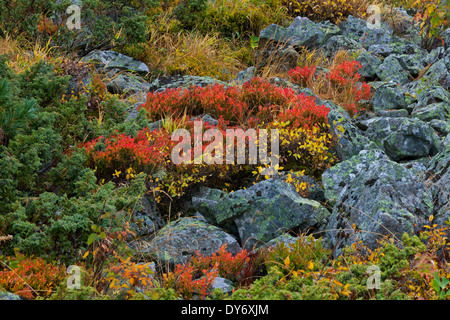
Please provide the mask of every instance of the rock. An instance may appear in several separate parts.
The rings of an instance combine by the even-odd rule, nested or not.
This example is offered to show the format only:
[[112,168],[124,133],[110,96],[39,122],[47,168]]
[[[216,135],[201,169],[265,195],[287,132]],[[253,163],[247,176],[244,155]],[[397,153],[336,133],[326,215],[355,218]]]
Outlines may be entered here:
[[107,76],[110,80],[106,80],[106,85],[109,92],[115,94],[125,94],[129,95],[138,93],[143,92],[148,92],[149,88],[150,88],[150,84],[146,82],[143,78],[135,74],[121,72],[117,74],[113,74],[116,72],[110,72]]
[[362,67],[358,72],[360,75],[366,79],[372,79],[376,77],[376,73],[378,69],[382,62],[377,56],[371,54],[364,50],[364,51],[361,52],[356,60],[357,61],[361,63]]
[[148,241],[140,241],[136,247],[136,254],[143,255],[148,255],[155,259],[161,265],[173,265],[187,262],[197,251],[204,255],[210,255],[217,251],[223,245],[227,245],[226,250],[233,254],[238,253],[241,249],[235,238],[218,227],[194,218],[180,218],[168,224],[160,230],[152,240]]
[[192,86],[197,86],[204,87],[217,84],[228,86],[228,83],[209,77],[194,76],[186,75],[185,76],[179,75],[175,75],[177,76],[162,77],[155,79],[150,85],[149,91],[158,92],[162,92],[168,89],[173,89],[178,88],[187,89]]
[[329,212],[319,202],[301,197],[296,191],[294,186],[279,179],[270,179],[258,183],[246,189],[239,190],[225,194],[217,190],[210,189],[205,191],[202,198],[192,199],[193,206],[210,221],[214,221],[219,225],[227,227],[234,223],[243,247],[250,250],[269,241],[284,232],[298,228],[303,231],[312,228],[319,230],[325,223]]
[[329,219],[327,238],[331,247],[337,246],[336,254],[339,255],[343,246],[362,240],[364,244],[373,249],[377,247],[377,240],[384,235],[392,235],[398,238],[405,232],[409,233],[416,232],[433,211],[433,203],[431,194],[424,184],[417,179],[411,171],[392,161],[381,150],[362,150],[359,154],[328,169],[322,176],[325,192],[325,196],[333,207],[333,212]]
[[203,114],[205,115],[201,115],[191,118],[190,121],[193,121],[202,120],[205,126],[207,124],[213,126],[217,126],[218,124],[218,120],[214,119],[214,118],[207,114]]
[[398,60],[392,56],[387,57],[379,67],[376,73],[379,78],[383,81],[396,83],[398,84],[402,84],[406,83],[410,81],[409,77],[409,73],[405,70],[403,68]]
[[0,291],[0,300],[23,300],[21,296],[8,292],[4,291]]
[[[392,38],[393,30],[385,23],[381,21],[381,28],[377,29],[371,29],[367,27],[367,21],[363,19],[358,19],[351,15],[346,18],[348,19],[338,24],[342,31],[342,35],[352,39],[358,42],[366,49],[375,44],[387,44],[391,42]],[[370,52],[371,50],[367,50]]]
[[287,46],[302,47],[306,47],[309,49],[317,48],[321,46],[332,36],[340,34],[340,28],[328,21],[317,23],[312,21],[305,17],[296,17],[290,26],[286,28],[273,24],[264,29],[260,33],[260,42],[262,46],[268,43],[278,43]]
[[405,94],[399,86],[395,83],[386,83],[375,89],[372,100],[373,102],[373,108],[375,112],[381,110],[404,109],[408,105],[406,101]]
[[328,58],[332,58],[339,50],[346,50],[352,52],[358,52],[362,50],[363,50],[363,48],[360,43],[352,39],[342,35],[337,35],[330,38],[329,38],[322,49],[325,51]]
[[417,97],[418,103],[418,107],[425,107],[435,103],[438,103],[443,102],[447,104],[450,104],[450,93],[441,86],[427,86],[422,89],[418,90]]
[[213,282],[211,286],[210,291],[217,289],[221,290],[223,293],[227,294],[231,294],[234,288],[233,284],[230,280],[220,277],[216,277]]
[[192,205],[209,223],[213,224],[217,224],[218,222],[216,218],[217,208],[217,204],[222,201],[222,199],[226,196],[226,192],[217,189],[205,188],[200,187],[200,193],[196,196],[192,198]]
[[275,247],[283,243],[285,247],[289,247],[293,245],[297,242],[299,238],[297,237],[295,237],[287,233],[284,233],[279,236],[273,239],[268,242],[263,246],[260,248],[268,248]]
[[395,59],[400,63],[401,67],[405,70],[413,77],[417,77],[422,70],[426,67],[425,56],[424,54],[420,53],[416,54],[394,54],[388,57],[396,58]]
[[401,118],[402,118],[410,116],[409,115],[409,113],[407,109],[402,109],[398,110],[378,110],[375,112],[376,116],[381,117]]
[[438,137],[427,123],[416,119],[411,119],[404,117],[391,118],[389,117],[376,117],[366,121],[365,124],[368,128],[364,131],[364,135],[373,142],[381,149],[385,151],[390,158],[395,161],[408,160],[421,158],[429,155],[434,156],[440,148],[440,142]]
[[391,159],[395,161],[416,159],[428,156],[435,156],[440,150],[440,140],[431,127],[423,121],[416,119],[406,119],[399,125],[398,129],[385,138],[383,142],[384,149]]
[[448,89],[450,87],[449,70],[446,64],[444,59],[441,59],[436,62],[432,64],[428,70],[425,73],[421,79],[427,83],[429,85],[441,85],[444,87]]
[[384,150],[384,141],[389,135],[398,130],[400,126],[407,118],[405,117],[394,117],[396,118],[388,117],[375,117],[365,121],[366,129],[364,132],[364,134],[369,140],[373,142],[382,150]]
[[252,186],[244,190],[239,190],[228,194],[218,207],[219,212],[222,211],[222,217],[227,217],[232,218],[237,227],[243,248],[250,250],[271,240],[286,231],[297,229],[304,231],[311,229],[320,230],[325,224],[329,214],[328,210],[316,201],[304,198],[298,195],[294,186],[285,182],[277,180],[266,180]]
[[135,103],[129,108],[127,110],[128,113],[126,121],[130,121],[135,120],[138,116],[139,112],[138,109],[141,105],[145,103],[145,101],[141,101]]
[[[434,157],[429,164],[427,174],[428,182],[431,186],[431,191],[434,203],[434,214],[435,218],[433,222],[442,225],[450,218],[450,177],[450,145],[447,141],[447,143],[441,152]],[[449,135],[446,140],[450,140]],[[450,232],[446,233],[450,234]]]
[[[293,46],[282,46],[271,49],[265,48],[263,51],[259,52],[258,63],[256,67],[257,70],[260,70],[267,66],[271,67],[274,71],[279,72],[286,72],[298,66],[298,62],[299,56],[298,52],[295,50]],[[274,66],[273,62],[274,56],[277,62]]]
[[153,199],[152,199],[147,196],[143,196],[141,200],[142,210],[137,211],[132,214],[130,226],[134,229],[137,237],[140,237],[146,235],[152,235],[155,233],[165,225],[165,222],[157,211],[156,204]]
[[107,70],[116,69],[130,71],[142,74],[145,74],[149,72],[148,66],[142,62],[137,60],[133,58],[119,53],[114,51],[110,51],[93,50],[88,54],[81,59],[81,61],[89,63],[94,63],[98,69],[103,69]]
[[[290,174],[293,182],[300,184],[301,183],[305,183],[309,186],[307,191],[307,195],[304,195],[305,198],[313,200],[320,202],[325,202],[324,193],[323,189],[320,185],[320,183],[313,178],[308,176],[303,175],[301,172],[294,172]],[[273,178],[278,179],[285,181],[287,180],[287,175],[285,171],[281,171],[279,176]]]
[[337,154],[338,158],[343,161],[357,154],[371,144],[371,141],[363,135],[362,131],[352,124],[350,120],[346,119],[343,114],[336,110],[331,110],[328,114],[327,120],[330,125],[330,129],[337,139],[335,147]]
[[235,80],[236,84],[242,84],[250,80],[254,77],[256,76],[256,68],[252,66],[238,73]]
[[372,54],[377,55],[384,57],[387,57],[393,54],[402,55],[404,54],[409,55],[422,54],[426,56],[427,52],[416,44],[394,36],[392,39],[392,42],[386,43],[377,44],[373,44],[366,50]]
[[423,104],[418,105],[412,110],[411,117],[417,118],[423,121],[428,122],[435,120],[439,120],[446,121],[450,120],[450,104],[445,102],[436,102],[438,103],[433,103],[424,106]]
[[448,120],[444,120],[434,119],[429,122],[429,124],[430,126],[439,133],[443,135],[444,136],[448,136],[446,135],[450,134],[450,121]]

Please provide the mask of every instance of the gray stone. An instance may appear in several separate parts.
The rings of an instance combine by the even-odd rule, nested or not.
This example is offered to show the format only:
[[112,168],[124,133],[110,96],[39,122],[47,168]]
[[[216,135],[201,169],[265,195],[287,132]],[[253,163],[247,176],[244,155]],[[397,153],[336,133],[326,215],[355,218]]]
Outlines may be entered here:
[[332,58],[339,50],[344,50],[352,52],[358,52],[362,50],[364,50],[363,49],[362,45],[355,40],[342,35],[337,35],[328,39],[326,43],[324,45],[322,49],[325,50],[326,54],[328,58]]
[[207,76],[196,76],[186,75],[184,76],[178,75],[175,76],[161,77],[154,80],[150,85],[149,91],[158,92],[162,92],[168,89],[174,89],[178,88],[187,89],[193,86],[197,86],[204,87],[217,84],[227,87],[228,85],[227,83]]
[[371,54],[366,51],[362,51],[356,60],[357,61],[361,63],[362,67],[359,71],[359,74],[363,77],[367,79],[372,79],[376,77],[376,73],[378,69],[382,62],[377,56]]
[[129,95],[138,93],[143,92],[148,92],[149,88],[150,88],[150,84],[146,82],[143,78],[135,74],[121,72],[117,74],[109,73],[108,76],[111,79],[106,81],[106,85],[109,92],[115,94],[125,94]]
[[405,54],[410,55],[421,54],[426,55],[426,50],[422,49],[416,44],[394,36],[392,39],[392,42],[386,43],[377,44],[373,44],[367,49],[371,54],[378,55],[383,57],[387,57],[393,54],[401,55]]
[[293,230],[305,232],[309,229],[320,230],[326,223],[329,211],[319,203],[320,202],[300,197],[294,186],[285,182],[277,180],[266,180],[252,186],[244,190],[239,190],[228,194],[226,198],[219,204],[218,210],[223,218],[233,219],[237,227],[241,241],[243,247],[250,250],[255,247],[265,243],[276,237],[284,232]]
[[[450,218],[450,167],[450,144],[447,142],[444,149],[432,159],[429,165],[427,174],[428,178],[428,182],[431,187],[431,191],[433,196],[433,200],[435,205],[434,210],[434,214],[435,218],[433,222],[442,225]],[[450,140],[448,135],[446,140]]]
[[258,183],[246,189],[239,190],[225,194],[217,190],[205,190],[202,197],[193,198],[193,206],[210,221],[214,221],[218,224],[227,227],[234,223],[243,247],[250,250],[271,240],[286,231],[291,231],[298,228],[303,231],[312,228],[319,230],[325,223],[329,212],[317,201],[301,197],[297,192],[294,186],[280,179],[270,179]]
[[387,57],[379,67],[376,73],[381,80],[386,82],[390,81],[398,84],[402,84],[406,83],[410,81],[409,74],[406,70],[404,70],[402,66],[398,60],[392,56]]
[[372,249],[378,246],[377,240],[384,235],[393,235],[399,239],[404,232],[410,233],[418,231],[425,220],[429,217],[433,210],[433,203],[431,194],[427,189],[424,183],[420,182],[411,171],[392,161],[381,150],[362,150],[359,154],[328,169],[322,176],[326,197],[334,209],[329,219],[327,238],[331,247],[337,246],[336,255],[340,254],[343,247],[359,240]]
[[397,130],[391,133],[383,142],[384,149],[391,159],[395,161],[416,159],[428,156],[435,156],[440,150],[440,140],[431,127],[426,123],[417,119],[405,119],[400,125]]
[[401,109],[397,110],[378,110],[375,112],[376,116],[381,117],[401,118],[402,118],[410,116],[409,115],[409,113],[407,109]]
[[256,68],[252,66],[238,73],[235,80],[234,81],[238,84],[242,84],[248,81],[252,78],[256,76]]
[[422,78],[422,81],[424,81],[429,85],[441,85],[447,88],[450,86],[449,75],[449,70],[446,64],[444,59],[440,59],[432,65],[431,66],[425,73]]
[[411,74],[412,77],[417,77],[422,70],[426,67],[425,56],[424,54],[420,53],[416,54],[411,54],[413,55],[405,54],[396,54],[389,56],[398,60],[402,68]]
[[418,106],[421,107],[425,107],[432,104],[437,103],[443,102],[449,105],[450,101],[450,93],[441,86],[426,86],[419,90],[418,90],[417,94]]
[[216,277],[213,282],[211,286],[210,291],[217,289],[221,290],[223,293],[227,294],[231,294],[234,288],[233,284],[230,280],[220,277]]
[[197,251],[204,255],[209,256],[218,250],[223,245],[227,245],[226,250],[233,254],[238,253],[241,249],[236,239],[231,235],[227,233],[220,228],[206,223],[198,219],[192,218],[181,218],[168,224],[159,231],[153,239],[149,241],[141,240],[136,246],[136,254],[141,255],[149,255],[162,265],[173,265],[187,262]]
[[389,135],[398,130],[400,126],[407,118],[405,117],[375,117],[370,119],[365,122],[367,128],[364,132],[364,134],[368,139],[376,144],[380,149],[384,150],[384,141]]
[[450,134],[450,121],[448,120],[444,120],[434,119],[429,122],[429,124],[430,126],[439,133],[443,135],[444,136],[448,136],[446,135]]
[[392,38],[393,30],[386,23],[382,22],[380,30],[375,28],[371,29],[367,27],[367,21],[363,19],[359,19],[354,17],[355,16],[350,15],[347,19],[339,24],[343,35],[356,41],[360,43],[364,48],[368,49],[371,45],[378,44],[386,44],[391,42]]
[[405,94],[399,86],[395,83],[386,83],[375,89],[372,100],[373,100],[373,105],[374,111],[382,110],[403,109],[408,105],[406,101]]
[[428,122],[435,120],[444,120],[442,121],[450,120],[450,103],[444,102],[436,102],[438,103],[433,103],[426,105],[421,104],[416,106],[411,113],[411,117],[417,118],[423,121]]
[[346,119],[343,114],[336,110],[331,110],[328,114],[328,124],[330,124],[330,129],[336,138],[336,143],[335,147],[338,158],[343,161],[357,154],[371,144],[371,141],[363,135],[362,131],[352,124],[350,120]]
[[9,292],[4,291],[0,291],[0,300],[23,300],[20,296]]
[[142,209],[134,212],[132,217],[130,225],[135,231],[137,237],[147,235],[151,235],[155,233],[165,225],[165,222],[157,211],[156,204],[153,199],[152,199],[147,196],[142,196],[141,201]]
[[261,44],[272,42],[283,44],[287,46],[302,47],[306,47],[310,49],[317,48],[321,46],[332,36],[340,34],[340,29],[335,25],[328,21],[317,23],[312,21],[305,17],[296,17],[290,26],[286,28],[273,24],[264,29],[260,33],[260,40]]
[[144,74],[148,73],[149,69],[147,65],[142,62],[137,60],[133,58],[119,53],[114,51],[109,51],[93,50],[88,54],[81,59],[81,61],[89,63],[94,63],[97,68],[108,70],[113,69],[117,69],[131,71]]

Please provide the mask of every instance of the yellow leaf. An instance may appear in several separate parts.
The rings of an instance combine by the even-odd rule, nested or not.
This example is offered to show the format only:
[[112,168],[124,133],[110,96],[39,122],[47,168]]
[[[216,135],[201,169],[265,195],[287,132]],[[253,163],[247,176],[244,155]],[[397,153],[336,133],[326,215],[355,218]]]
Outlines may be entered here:
[[312,261],[309,261],[308,265],[308,269],[313,270],[314,269],[314,265]]
[[84,259],[88,256],[90,252],[88,251],[86,251],[82,258]]
[[285,266],[288,267],[290,264],[290,260],[289,255],[284,261]]
[[430,215],[429,219],[430,223],[433,219],[435,217],[432,215]]

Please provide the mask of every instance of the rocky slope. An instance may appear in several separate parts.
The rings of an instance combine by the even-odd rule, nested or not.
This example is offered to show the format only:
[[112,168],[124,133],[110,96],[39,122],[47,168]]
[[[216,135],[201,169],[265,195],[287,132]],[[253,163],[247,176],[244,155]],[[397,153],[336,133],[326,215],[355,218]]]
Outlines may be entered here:
[[[330,58],[339,48],[353,51],[362,65],[361,74],[374,88],[370,111],[365,111],[352,118],[339,107],[328,101],[324,102],[331,109],[327,120],[338,139],[336,149],[340,162],[325,172],[322,177],[323,188],[311,190],[309,199],[303,198],[281,176],[261,182],[248,189],[238,190],[227,194],[219,190],[203,188],[187,206],[193,217],[176,219],[165,226],[157,216],[155,209],[149,204],[140,215],[140,233],[144,240],[134,244],[140,253],[150,255],[161,263],[180,263],[197,251],[210,254],[226,243],[230,252],[236,252],[242,248],[252,249],[265,244],[285,233],[313,232],[324,237],[337,256],[344,246],[360,240],[374,248],[382,235],[399,237],[405,232],[416,233],[433,214],[435,223],[444,224],[450,217],[449,192],[450,178],[450,48],[442,46],[428,52],[420,47],[417,29],[407,28],[403,37],[397,37],[388,25],[383,24],[381,29],[369,29],[365,20],[350,17],[338,26],[328,22],[316,23],[298,16],[287,29],[273,24],[260,33],[261,43],[274,43],[278,54],[286,56],[286,67],[294,67],[299,47],[322,50]],[[167,88],[187,87],[193,84],[204,86],[220,81],[206,77],[182,76],[158,79],[151,83],[145,82],[138,74],[146,71],[145,65],[128,57],[113,52],[94,51],[83,59],[88,62],[95,62],[116,77],[107,85],[110,91],[130,94],[149,91],[162,91]],[[236,80],[226,85],[235,85],[249,80],[256,73],[254,67],[241,72]],[[302,92],[308,91],[282,79],[271,79]],[[139,101],[130,110],[129,122],[135,117]],[[450,43],[450,32],[446,33],[446,43]]]

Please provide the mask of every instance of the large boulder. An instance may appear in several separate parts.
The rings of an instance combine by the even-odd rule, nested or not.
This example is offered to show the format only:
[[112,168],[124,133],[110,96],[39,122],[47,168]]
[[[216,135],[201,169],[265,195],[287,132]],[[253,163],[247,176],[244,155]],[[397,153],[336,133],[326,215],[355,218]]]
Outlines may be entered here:
[[436,155],[440,150],[440,140],[433,129],[426,123],[418,119],[405,119],[400,125],[397,130],[391,133],[384,141],[384,149],[391,159],[395,161],[416,159]]
[[380,64],[376,73],[377,75],[382,81],[391,82],[398,84],[404,84],[410,81],[410,77],[409,73],[405,70],[397,59],[392,55],[385,59],[381,65]]
[[209,224],[196,218],[181,218],[168,224],[159,231],[151,241],[141,240],[134,244],[136,250],[136,254],[149,256],[156,260],[160,265],[173,265],[187,262],[197,251],[202,254],[208,256],[219,250],[222,245],[227,245],[226,250],[232,254],[236,254],[241,250],[240,246],[235,238],[220,228]]
[[341,30],[335,25],[328,21],[317,23],[312,21],[305,17],[296,17],[290,26],[286,28],[273,24],[264,29],[260,33],[260,41],[262,45],[268,43],[276,43],[288,46],[301,47],[306,47],[310,49],[320,48],[330,37],[340,34]]
[[405,93],[400,86],[395,83],[385,83],[380,86],[374,90],[372,99],[374,112],[379,111],[395,109],[402,109],[407,108],[408,104],[406,100]]
[[168,76],[160,77],[151,82],[150,85],[149,91],[156,92],[162,92],[168,89],[174,89],[178,88],[187,89],[192,86],[197,86],[204,87],[217,84],[228,86],[226,82],[221,81],[211,77],[205,76],[179,75],[172,76]]
[[440,140],[430,125],[418,119],[412,119],[404,117],[374,117],[364,122],[367,128],[364,132],[365,136],[376,144],[380,149],[384,150],[389,157],[395,161],[419,159],[428,156],[434,156],[440,149]]
[[[431,186],[431,190],[435,207],[434,208],[435,223],[442,225],[449,220],[450,216],[450,144],[446,143],[444,149],[431,160],[428,166],[428,173],[427,171],[428,182]],[[446,140],[450,140],[450,134]]]
[[355,60],[358,61],[362,66],[362,67],[358,72],[361,76],[367,79],[372,79],[376,77],[376,75],[378,68],[381,64],[382,63],[381,59],[374,55],[364,50],[359,54],[357,59]]
[[347,37],[343,35],[335,35],[328,39],[322,48],[325,52],[328,58],[332,58],[339,50],[344,50],[356,53],[364,50],[361,44],[355,40]]
[[383,22],[381,24],[381,28],[369,28],[367,21],[363,19],[359,19],[351,15],[347,19],[339,24],[341,30],[343,35],[356,41],[360,43],[364,48],[368,49],[371,45],[378,44],[389,44],[392,40],[393,31],[390,26]]
[[432,195],[423,182],[420,182],[412,172],[401,165],[392,161],[380,150],[362,150],[358,155],[338,164],[324,172],[322,179],[325,191],[325,196],[333,207],[333,212],[329,219],[327,238],[332,248],[336,245],[336,253],[339,254],[344,246],[360,240],[371,249],[375,248],[380,237],[387,235],[391,235],[399,239],[404,232],[411,233],[417,231],[433,212],[433,206]]
[[93,50],[88,54],[81,59],[81,61],[89,63],[93,63],[97,68],[106,70],[117,69],[135,72],[141,74],[145,74],[149,72],[148,66],[144,63],[131,57],[124,55],[114,51],[109,50],[105,51],[97,50]]
[[332,109],[328,114],[327,120],[331,131],[336,138],[336,142],[335,147],[338,158],[342,161],[350,158],[369,146],[375,146],[371,142],[356,125],[354,125],[350,119],[346,118],[345,114],[336,109]]
[[294,186],[280,179],[270,179],[258,183],[246,189],[239,190],[225,194],[218,191],[210,191],[201,198],[193,199],[193,206],[210,221],[227,227],[234,224],[243,247],[247,249],[252,249],[269,241],[287,231],[306,231],[310,229],[320,230],[326,223],[329,211],[317,201],[301,197],[297,192]]

